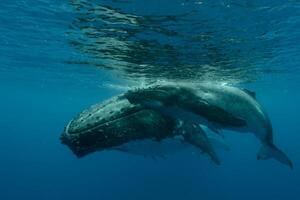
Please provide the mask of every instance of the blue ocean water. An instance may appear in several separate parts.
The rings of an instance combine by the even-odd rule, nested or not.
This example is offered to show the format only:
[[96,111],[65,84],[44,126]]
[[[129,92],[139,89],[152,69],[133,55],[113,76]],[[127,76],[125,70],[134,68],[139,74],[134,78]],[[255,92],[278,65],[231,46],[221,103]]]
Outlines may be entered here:
[[[104,0],[87,1],[83,0],[1,0],[0,5],[0,128],[1,132],[0,165],[0,199],[7,200],[22,199],[104,199],[210,199],[275,199],[298,199],[300,195],[300,153],[299,146],[300,76],[300,3],[295,0],[262,0],[222,0],[214,1],[176,0],[172,1]],[[222,165],[217,167],[205,157],[195,152],[183,151],[162,159],[150,159],[119,152],[108,151],[95,153],[80,159],[76,158],[68,148],[60,143],[59,137],[69,120],[88,106],[121,93],[127,88],[139,86],[158,81],[198,82],[207,80],[231,84],[251,89],[256,92],[258,101],[264,106],[273,123],[275,143],[287,153],[294,163],[293,170],[273,160],[257,161],[256,156],[260,144],[254,136],[231,132],[225,132],[225,139],[232,151],[221,153]]]

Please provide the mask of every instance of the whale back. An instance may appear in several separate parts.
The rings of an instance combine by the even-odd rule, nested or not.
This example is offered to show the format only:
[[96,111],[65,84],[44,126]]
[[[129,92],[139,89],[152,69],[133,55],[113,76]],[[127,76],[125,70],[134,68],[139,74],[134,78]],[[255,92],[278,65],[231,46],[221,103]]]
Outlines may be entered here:
[[194,91],[199,97],[204,99],[214,105],[225,110],[238,118],[242,119],[248,124],[242,131],[255,133],[256,136],[262,140],[273,141],[273,134],[271,122],[267,114],[263,108],[248,90],[241,89],[236,87],[226,86],[208,84],[204,84],[195,90]]

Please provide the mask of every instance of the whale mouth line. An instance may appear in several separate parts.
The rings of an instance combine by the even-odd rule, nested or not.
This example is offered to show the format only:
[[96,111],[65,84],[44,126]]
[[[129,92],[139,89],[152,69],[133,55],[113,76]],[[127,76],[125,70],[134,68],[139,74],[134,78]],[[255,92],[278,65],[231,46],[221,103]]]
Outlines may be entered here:
[[64,132],[67,134],[72,134],[70,135],[76,134],[85,133],[83,132],[94,130],[92,129],[97,129],[102,126],[108,126],[112,123],[134,115],[138,113],[143,111],[143,109],[140,109],[136,110],[127,114],[119,116],[119,117],[111,119],[101,123],[95,125],[91,127],[87,127],[83,129],[75,131],[69,131],[70,125],[76,120],[71,120],[67,125]]

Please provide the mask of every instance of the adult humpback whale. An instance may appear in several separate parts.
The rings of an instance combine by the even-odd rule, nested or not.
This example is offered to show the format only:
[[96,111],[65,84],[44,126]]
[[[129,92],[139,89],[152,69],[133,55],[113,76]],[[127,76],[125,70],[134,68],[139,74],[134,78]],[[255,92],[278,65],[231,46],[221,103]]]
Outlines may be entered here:
[[[171,118],[151,109],[148,109],[140,105],[132,104],[127,100],[123,94],[102,103],[94,105],[81,113],[69,122],[61,136],[62,143],[68,145],[75,155],[81,157],[96,151],[107,150],[119,150],[136,154],[146,155],[150,151],[165,154],[158,151],[177,151],[185,147],[190,144],[198,148],[203,152],[208,154],[215,164],[220,164],[219,158],[215,152],[213,145],[227,149],[227,147],[219,140],[207,137],[201,127],[195,127],[187,126]],[[143,149],[149,150],[145,153]]]
[[180,120],[188,124],[188,126],[200,124],[205,125],[217,133],[219,129],[228,129],[243,132],[252,132],[261,142],[262,146],[257,155],[257,159],[266,159],[273,158],[293,169],[292,161],[279,149],[273,144],[273,133],[271,123],[266,113],[256,100],[254,94],[248,91],[240,89],[235,87],[205,83],[200,85],[195,88],[186,87],[175,85],[160,85],[152,87],[130,91],[125,94],[126,98],[133,104],[141,105],[147,108],[152,109],[176,120]]
[[158,113],[149,109],[145,109],[141,106],[131,104],[125,99],[121,95],[98,104],[96,104],[87,109],[82,112],[68,123],[60,138],[63,144],[67,144],[76,156],[81,157],[93,152],[113,148],[132,141],[140,140],[152,138],[158,141],[165,138],[173,136],[173,128],[175,127],[175,123],[172,119],[165,117]]

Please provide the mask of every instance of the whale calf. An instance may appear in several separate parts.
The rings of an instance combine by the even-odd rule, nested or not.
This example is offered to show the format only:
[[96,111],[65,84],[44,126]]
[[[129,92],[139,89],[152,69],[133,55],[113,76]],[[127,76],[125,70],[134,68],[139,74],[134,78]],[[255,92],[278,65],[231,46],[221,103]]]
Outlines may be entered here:
[[227,129],[242,132],[252,132],[260,141],[262,145],[257,155],[257,160],[262,160],[272,158],[292,168],[293,168],[292,162],[283,151],[274,145],[273,138],[273,132],[271,123],[269,117],[262,107],[257,101],[253,92],[230,86],[207,83],[203,83],[195,87],[191,87],[173,84],[162,85],[158,85],[146,88],[138,89],[127,92],[125,96],[132,104],[141,105],[145,107],[156,111],[175,120],[183,121],[190,126],[195,126],[201,124],[206,126],[217,133],[223,129]]

